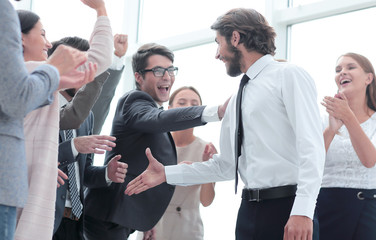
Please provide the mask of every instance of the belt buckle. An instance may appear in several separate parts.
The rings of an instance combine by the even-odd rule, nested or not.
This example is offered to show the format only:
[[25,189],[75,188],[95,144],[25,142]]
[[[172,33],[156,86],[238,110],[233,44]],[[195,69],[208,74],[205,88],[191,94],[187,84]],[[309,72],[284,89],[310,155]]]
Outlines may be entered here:
[[255,190],[250,190],[250,197],[249,201],[253,201],[260,202],[260,189],[253,189]]

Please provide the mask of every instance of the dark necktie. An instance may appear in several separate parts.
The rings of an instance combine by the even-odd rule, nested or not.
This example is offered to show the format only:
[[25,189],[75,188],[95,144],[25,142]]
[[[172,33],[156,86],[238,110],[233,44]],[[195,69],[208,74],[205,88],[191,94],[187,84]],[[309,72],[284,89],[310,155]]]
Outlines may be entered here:
[[[79,219],[82,213],[83,206],[81,202],[78,190],[76,179],[75,163],[71,163],[70,165],[69,163],[67,167],[68,171],[68,176],[69,190],[71,199],[72,209],[72,213]],[[73,131],[71,130],[66,130],[65,132],[66,136],[66,140],[69,140],[73,138]]]
[[241,148],[243,137],[243,130],[242,117],[241,106],[243,89],[245,85],[249,80],[249,77],[245,74],[244,74],[241,80],[240,85],[238,91],[236,102],[236,121],[235,142],[235,194],[237,193],[238,177],[238,159],[241,154]]

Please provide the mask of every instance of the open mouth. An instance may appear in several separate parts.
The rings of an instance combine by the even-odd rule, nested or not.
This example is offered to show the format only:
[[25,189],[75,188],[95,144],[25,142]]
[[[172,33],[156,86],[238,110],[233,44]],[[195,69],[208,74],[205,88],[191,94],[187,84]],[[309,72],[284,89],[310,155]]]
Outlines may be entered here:
[[171,88],[168,86],[159,86],[158,88],[159,90],[165,92],[169,92],[167,91]]
[[340,85],[342,85],[346,84],[351,83],[351,80],[347,79],[344,79],[340,81]]

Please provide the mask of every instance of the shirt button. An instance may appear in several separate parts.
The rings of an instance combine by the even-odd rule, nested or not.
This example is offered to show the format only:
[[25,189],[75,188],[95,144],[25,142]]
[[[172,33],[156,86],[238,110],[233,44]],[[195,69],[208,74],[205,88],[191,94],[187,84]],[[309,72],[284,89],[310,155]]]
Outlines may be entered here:
[[178,207],[175,209],[179,212],[182,210],[180,209],[182,208]]

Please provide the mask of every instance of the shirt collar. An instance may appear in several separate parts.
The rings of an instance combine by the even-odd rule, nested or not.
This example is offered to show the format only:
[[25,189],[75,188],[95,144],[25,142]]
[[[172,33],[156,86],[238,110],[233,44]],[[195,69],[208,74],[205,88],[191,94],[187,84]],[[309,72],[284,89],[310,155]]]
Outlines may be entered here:
[[162,108],[163,110],[163,105],[159,105],[156,101],[155,103],[157,106],[157,108],[161,109]]
[[60,107],[62,107],[68,103],[68,102],[64,96],[59,92],[58,97],[59,95],[59,103]]
[[263,56],[259,59],[253,64],[250,67],[247,71],[246,74],[250,79],[251,80],[252,80],[257,77],[257,76],[263,69],[265,67],[270,63],[274,61],[274,57],[269,54]]

